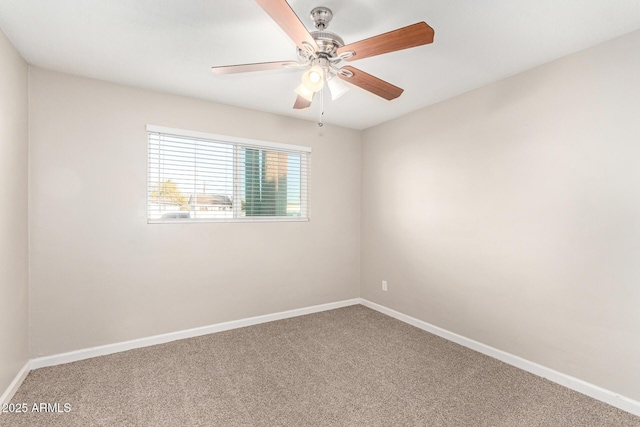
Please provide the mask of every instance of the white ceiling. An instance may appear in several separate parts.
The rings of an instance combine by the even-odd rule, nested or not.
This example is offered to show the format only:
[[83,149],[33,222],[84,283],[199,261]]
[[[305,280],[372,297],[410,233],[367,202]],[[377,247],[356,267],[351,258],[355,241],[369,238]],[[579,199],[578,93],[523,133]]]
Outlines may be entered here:
[[[221,76],[210,73],[210,66],[296,59],[295,45],[253,0],[0,0],[0,26],[29,63],[44,68],[311,120],[317,120],[320,102],[303,111],[291,109],[296,96],[293,90],[300,81],[301,71],[284,70]],[[349,43],[424,20],[436,30],[433,44],[353,62],[354,66],[405,89],[401,97],[389,102],[353,86],[351,91],[335,102],[326,97],[324,122],[360,129],[380,123],[640,28],[640,1],[636,0],[345,0],[288,0],[291,6],[308,29],[314,29],[308,14],[314,6],[325,5],[333,10],[335,17],[328,28]]]

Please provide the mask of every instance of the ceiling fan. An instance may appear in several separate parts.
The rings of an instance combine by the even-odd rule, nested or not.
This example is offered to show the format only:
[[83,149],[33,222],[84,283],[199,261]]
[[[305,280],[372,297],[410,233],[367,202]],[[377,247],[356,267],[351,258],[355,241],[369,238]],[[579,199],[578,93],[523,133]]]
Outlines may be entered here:
[[343,63],[431,43],[434,37],[434,30],[424,22],[418,23],[346,45],[340,36],[326,30],[334,15],[328,7],[316,7],[310,12],[316,31],[309,32],[285,0],[255,0],[297,45],[297,54],[299,61],[281,61],[212,67],[213,72],[219,74],[228,74],[287,68],[302,68],[307,69],[302,77],[302,83],[294,90],[298,95],[293,108],[302,109],[310,106],[315,94],[324,88],[326,82],[334,101],[349,89],[341,80],[348,82],[388,100],[392,100],[402,95],[402,89],[356,68]]

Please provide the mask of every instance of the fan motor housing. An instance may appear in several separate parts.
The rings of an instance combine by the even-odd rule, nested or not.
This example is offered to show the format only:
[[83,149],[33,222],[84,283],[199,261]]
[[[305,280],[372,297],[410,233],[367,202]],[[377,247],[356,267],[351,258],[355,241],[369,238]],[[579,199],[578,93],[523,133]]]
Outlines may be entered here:
[[336,34],[328,31],[315,31],[310,33],[319,49],[316,51],[313,50],[316,49],[309,44],[303,43],[306,49],[297,48],[297,52],[300,59],[304,61],[308,61],[315,57],[335,58],[337,55],[337,49],[344,46],[344,42],[342,38]]
[[329,56],[334,56],[338,48],[344,46],[344,42],[341,37],[334,33],[326,31],[316,31],[311,33],[311,35],[314,39],[319,48],[318,53],[323,53]]

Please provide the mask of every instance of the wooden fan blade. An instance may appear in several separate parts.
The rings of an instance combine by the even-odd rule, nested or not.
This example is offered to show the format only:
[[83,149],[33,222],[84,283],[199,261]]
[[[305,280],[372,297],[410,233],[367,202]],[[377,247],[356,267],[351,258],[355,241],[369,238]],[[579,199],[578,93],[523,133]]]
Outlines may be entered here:
[[432,43],[434,38],[434,30],[424,22],[420,22],[415,24],[382,34],[341,47],[337,51],[338,55],[346,51],[354,51],[355,55],[346,61],[352,61],[395,51],[401,50],[426,44]]
[[400,96],[404,90],[387,82],[353,67],[349,66],[346,66],[341,69],[345,69],[353,73],[353,77],[346,77],[338,73],[337,75],[343,80],[359,87],[383,98],[388,100],[392,100]]
[[212,72],[219,74],[229,74],[249,72],[268,70],[285,68],[286,67],[296,67],[300,64],[294,61],[281,61],[277,62],[253,63],[248,64],[232,65],[226,66],[212,67]]
[[312,102],[308,100],[301,96],[298,96],[296,100],[293,108],[296,109],[303,109],[308,108],[311,104]]
[[319,50],[318,46],[313,38],[289,5],[285,0],[255,0],[296,44],[299,48],[304,49],[304,41],[313,47],[315,51]]

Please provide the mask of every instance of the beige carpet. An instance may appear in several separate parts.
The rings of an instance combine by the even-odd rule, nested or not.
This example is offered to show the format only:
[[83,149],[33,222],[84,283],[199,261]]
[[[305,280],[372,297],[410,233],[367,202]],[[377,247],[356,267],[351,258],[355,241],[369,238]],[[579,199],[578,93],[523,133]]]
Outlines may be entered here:
[[30,411],[34,403],[71,404],[69,413],[38,413],[0,415],[0,426],[397,426],[640,426],[640,418],[425,332],[362,306],[361,305],[219,333],[33,371],[29,375],[13,399],[13,403],[26,403]]

